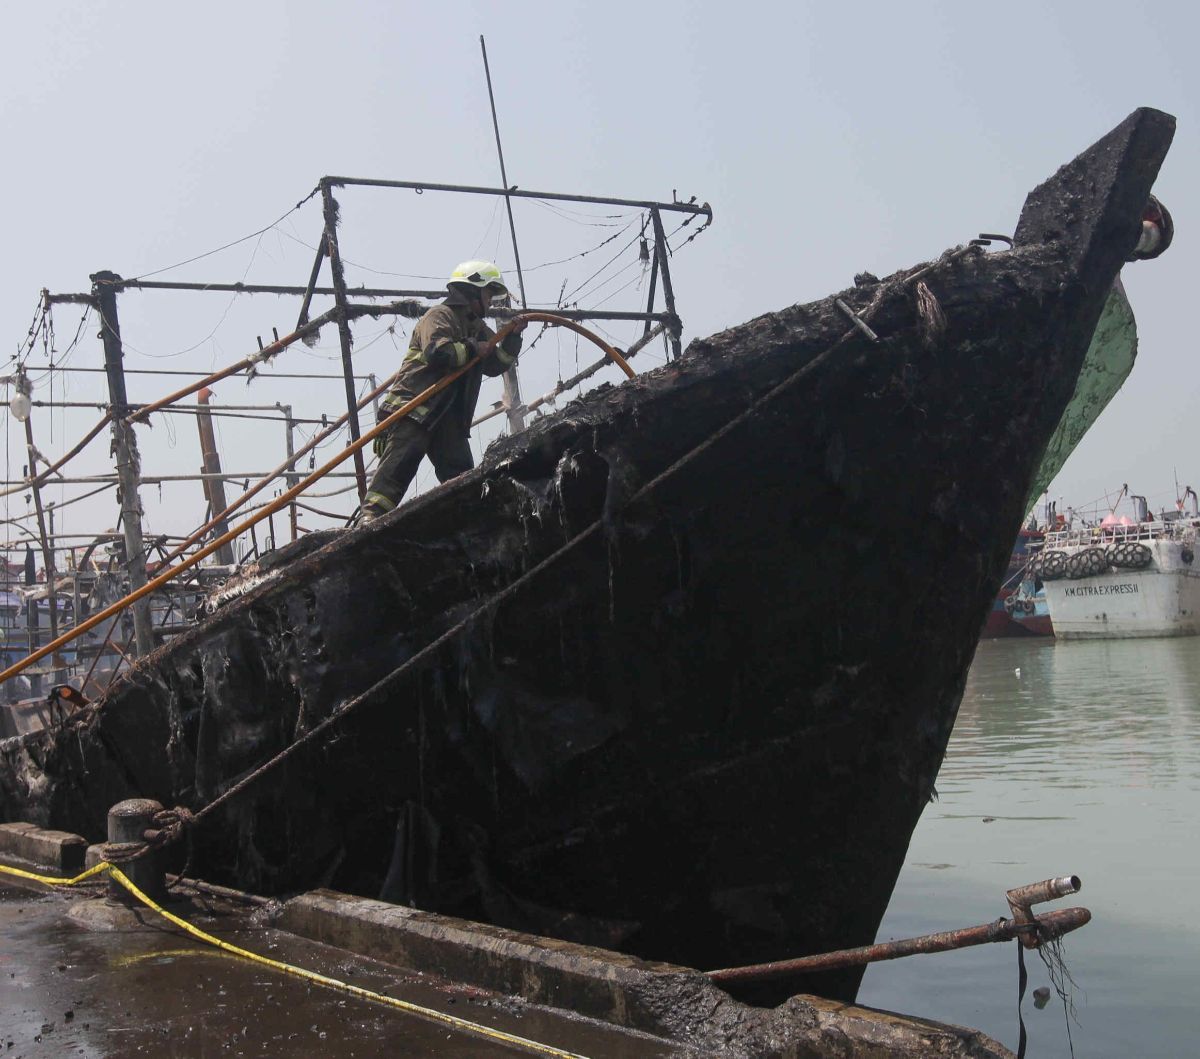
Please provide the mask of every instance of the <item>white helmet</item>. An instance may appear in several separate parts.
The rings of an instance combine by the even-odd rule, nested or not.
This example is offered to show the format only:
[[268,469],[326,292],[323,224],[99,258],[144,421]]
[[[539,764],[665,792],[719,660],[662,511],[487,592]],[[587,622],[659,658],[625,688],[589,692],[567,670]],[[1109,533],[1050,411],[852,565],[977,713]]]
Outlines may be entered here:
[[461,263],[452,272],[447,282],[448,287],[454,284],[463,284],[482,289],[497,287],[504,295],[508,292],[499,268],[492,262],[480,260],[474,260]]

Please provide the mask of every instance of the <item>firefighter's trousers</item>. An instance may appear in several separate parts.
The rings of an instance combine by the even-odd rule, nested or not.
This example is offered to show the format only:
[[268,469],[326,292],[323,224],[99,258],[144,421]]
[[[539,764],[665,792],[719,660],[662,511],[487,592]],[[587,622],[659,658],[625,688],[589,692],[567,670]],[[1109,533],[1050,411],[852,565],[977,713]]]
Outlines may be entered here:
[[469,442],[450,422],[453,417],[443,416],[430,429],[405,416],[383,436],[380,463],[370,484],[363,506],[379,513],[389,511],[397,506],[415,476],[422,459],[427,455],[432,463],[439,482],[444,482],[472,468],[474,464]]

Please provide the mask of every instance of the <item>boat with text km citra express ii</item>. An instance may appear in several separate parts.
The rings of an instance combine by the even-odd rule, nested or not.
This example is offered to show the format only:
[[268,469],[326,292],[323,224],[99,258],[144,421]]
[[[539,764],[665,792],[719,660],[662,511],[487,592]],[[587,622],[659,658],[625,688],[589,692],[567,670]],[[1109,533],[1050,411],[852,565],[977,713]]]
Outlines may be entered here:
[[1042,554],[1033,562],[1033,570],[1045,585],[1045,593],[1057,637],[1068,639],[1090,639],[1200,635],[1200,570],[1197,557],[1200,516],[1177,510],[1155,517],[1144,511],[1138,519],[1108,517],[1095,527],[1048,532]]
[[[197,809],[366,690],[375,689],[330,728],[192,828],[192,873],[266,893],[326,885],[706,969],[872,942],[945,751],[983,619],[1000,585],[1040,458],[1066,407],[1113,280],[1141,237],[1143,209],[1174,132],[1172,117],[1143,108],[1029,194],[1009,249],[964,245],[929,263],[693,341],[682,359],[584,398],[491,447],[479,467],[360,528],[332,533],[279,561],[197,627],[142,661],[70,728],[0,745],[4,813],[102,837],[107,807],[134,794]],[[860,970],[776,985],[852,998]],[[438,635],[461,626],[441,647],[391,676]],[[887,521],[857,517],[868,500],[890,512]]]

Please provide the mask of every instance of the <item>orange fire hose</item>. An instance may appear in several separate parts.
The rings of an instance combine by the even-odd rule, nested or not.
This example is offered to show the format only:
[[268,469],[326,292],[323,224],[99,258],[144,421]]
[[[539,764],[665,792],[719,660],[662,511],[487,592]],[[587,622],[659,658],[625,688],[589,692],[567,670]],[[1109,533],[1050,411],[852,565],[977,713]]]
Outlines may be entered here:
[[[289,468],[301,457],[307,454],[344,425],[349,417],[348,411],[334,421],[324,430],[316,434],[288,459],[269,472],[232,502],[222,511],[214,515],[173,550],[163,558],[163,562],[168,563],[179,557],[206,534],[282,474],[289,473]],[[397,376],[397,372],[363,397],[357,404],[357,409],[361,410],[393,384]]]
[[[626,360],[615,348],[575,321],[550,313],[538,311],[522,311],[513,319],[542,322],[566,328],[575,332],[588,339],[601,348],[610,359],[622,369],[628,378],[635,378],[635,373]],[[502,328],[493,341],[497,341],[511,329],[511,323]]]
[[522,321],[533,320],[566,327],[587,338],[600,348],[632,378],[634,373],[620,353],[596,335],[573,321],[544,312],[522,312],[501,328],[477,355],[461,368],[447,375],[395,411],[320,467],[241,523],[168,570],[158,575],[138,589],[95,614],[0,673],[1,684],[25,669],[167,583],[252,527],[283,508],[292,500],[409,413],[449,386],[491,354],[494,347]]

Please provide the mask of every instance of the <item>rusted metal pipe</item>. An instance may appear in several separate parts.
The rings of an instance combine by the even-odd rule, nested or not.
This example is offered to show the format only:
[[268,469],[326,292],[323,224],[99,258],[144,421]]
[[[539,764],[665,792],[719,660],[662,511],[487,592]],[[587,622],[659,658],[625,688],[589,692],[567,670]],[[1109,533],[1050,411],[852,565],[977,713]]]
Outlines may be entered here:
[[[339,207],[329,186],[322,182],[320,186],[322,195],[325,226],[324,243],[334,289],[341,356],[344,374],[344,382],[349,432],[352,444],[359,440],[361,433],[356,402],[352,353],[353,342],[343,265],[337,233]],[[364,458],[360,447],[352,451],[360,504],[365,498],[367,485]]]
[[755,982],[841,969],[914,955],[948,951],[988,943],[1006,942],[1018,937],[1024,945],[1027,937],[1033,938],[1034,946],[1082,927],[1091,920],[1091,912],[1084,908],[1069,908],[1036,915],[1030,924],[1002,918],[992,923],[857,948],[768,963],[707,972],[707,977],[718,983]]
[[[211,514],[216,515],[227,508],[221,465],[211,415],[207,408],[213,391],[208,387],[203,387],[197,395],[199,413],[196,419],[201,446],[202,462],[202,484]],[[217,551],[218,562],[227,565],[232,564],[234,560],[232,542]],[[213,529],[217,535],[224,535],[229,528],[225,519],[219,519]]]
[[515,188],[492,188],[477,186],[335,176],[322,177],[322,184],[346,187],[352,186],[409,189],[419,192],[430,191],[456,192],[491,196],[528,198],[625,207],[636,209],[648,209],[704,215],[712,222],[712,209],[708,203],[696,204],[692,202],[660,202],[534,191]]
[[[658,263],[666,306],[669,314],[677,320],[675,299],[668,261],[670,250],[658,206],[650,208],[650,213],[655,236],[655,255]],[[674,359],[679,359],[682,351],[679,331],[673,328],[670,334],[670,343]],[[708,218],[711,222],[711,213]]]
[[[1008,890],[1005,895],[1015,922],[1025,925],[1033,923],[1037,918],[1032,911],[1031,905],[1042,903],[1079,892],[1082,882],[1076,875],[1053,878],[1036,883]],[[1037,948],[1039,941],[1036,931],[1025,931],[1020,938],[1021,944],[1027,948]]]
[[308,322],[308,316],[311,303],[319,276],[323,261],[326,255],[326,246],[324,242],[320,241],[316,250],[316,257],[310,273],[309,281],[304,291],[296,327],[301,327]]

